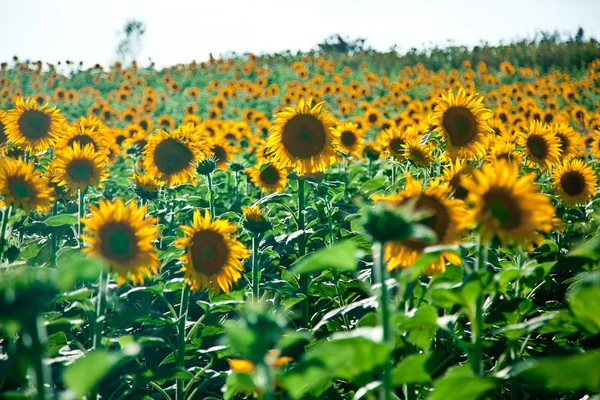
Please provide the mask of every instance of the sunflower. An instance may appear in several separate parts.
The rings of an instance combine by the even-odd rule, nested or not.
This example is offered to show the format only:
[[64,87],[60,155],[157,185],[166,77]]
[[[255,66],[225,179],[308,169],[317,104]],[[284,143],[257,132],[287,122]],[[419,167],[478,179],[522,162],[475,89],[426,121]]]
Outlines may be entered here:
[[145,174],[134,174],[130,177],[134,185],[134,190],[137,196],[144,200],[152,200],[157,199],[160,188],[164,186],[164,182],[156,179],[149,175]]
[[405,150],[404,146],[409,138],[411,138],[410,131],[404,129],[402,130],[395,128],[381,131],[376,140],[383,150],[388,153],[394,158],[400,161],[405,159]]
[[364,147],[361,155],[363,160],[366,159],[370,161],[374,161],[378,160],[381,156],[382,150],[380,146],[377,143],[370,141],[366,143]]
[[7,144],[8,140],[7,136],[6,136],[4,120],[6,113],[4,110],[0,110],[0,149],[4,147]]
[[22,158],[16,159],[6,158],[0,160],[0,206],[11,206],[14,208],[21,207],[28,216],[32,210],[43,212],[50,210],[52,198],[52,189],[47,187],[45,180],[39,172],[35,170],[34,163],[26,162]]
[[199,140],[196,130],[190,125],[185,125],[173,130],[170,134],[161,129],[157,129],[155,134],[149,137],[148,142],[143,153],[143,164],[148,174],[157,179],[163,180],[168,187],[181,184],[187,183],[194,180],[195,174],[195,166],[198,161],[200,153],[198,146]]
[[109,145],[107,137],[102,133],[92,128],[86,128],[83,124],[79,123],[72,127],[66,127],[63,131],[63,133],[57,141],[56,146],[57,149],[61,149],[67,147],[71,147],[77,142],[81,147],[85,147],[86,145],[91,144],[96,152],[104,152],[108,151]]
[[192,290],[196,291],[212,287],[216,295],[223,291],[228,294],[232,286],[242,277],[241,273],[244,269],[241,260],[249,257],[250,253],[242,243],[236,240],[237,235],[233,234],[238,228],[227,220],[217,220],[212,222],[208,211],[202,216],[200,210],[195,210],[193,217],[193,226],[180,226],[185,236],[174,241],[175,246],[185,250],[185,254],[181,258],[184,264],[181,270],[185,272],[185,279]]
[[378,110],[374,108],[368,108],[365,112],[364,116],[364,120],[367,125],[371,127],[374,127],[381,123],[382,117],[381,112]]
[[596,194],[597,182],[597,178],[593,168],[582,160],[578,159],[563,160],[563,164],[552,172],[552,186],[567,206],[573,207],[579,205],[584,205]]
[[174,128],[175,124],[174,118],[168,115],[162,115],[158,117],[156,124],[159,128],[167,130],[172,129]]
[[476,94],[467,95],[462,87],[456,96],[450,90],[447,95],[442,95],[430,118],[430,123],[436,126],[443,136],[447,144],[446,149],[451,157],[476,158],[482,158],[486,153],[490,135],[493,131],[486,121],[493,116],[492,112],[483,106],[483,96]]
[[[466,209],[464,201],[456,199],[449,199],[450,187],[446,184],[441,184],[437,181],[433,181],[427,189],[423,189],[420,183],[407,174],[405,187],[403,191],[393,196],[374,198],[379,202],[384,202],[395,205],[403,205],[409,202],[414,202],[415,211],[428,213],[429,215],[423,223],[436,233],[437,240],[435,245],[456,244],[461,236],[462,232],[466,227],[465,223]],[[384,249],[384,257],[388,263],[386,267],[390,270],[410,268],[428,245],[424,242],[413,239],[388,242]],[[451,252],[441,252],[437,258],[424,270],[427,274],[444,273],[447,261],[454,265],[459,265],[461,260],[459,256]]]
[[287,185],[288,180],[287,177],[289,173],[288,169],[277,164],[278,163],[267,162],[262,164],[258,164],[251,168],[245,170],[251,181],[253,183],[259,188],[264,191],[280,192],[284,190]]
[[150,278],[159,272],[160,264],[156,249],[152,243],[157,238],[159,230],[156,224],[159,219],[150,217],[146,218],[146,206],[138,207],[133,201],[125,205],[121,199],[117,198],[114,203],[100,198],[98,207],[92,206],[88,218],[81,220],[85,226],[82,238],[88,245],[83,251],[102,258],[118,275],[118,285],[123,284],[126,280],[131,279],[134,285],[143,284],[146,277]]
[[217,167],[222,170],[226,170],[228,161],[233,157],[234,149],[226,138],[220,135],[219,136],[210,138],[207,139],[204,147],[206,154],[214,154],[215,159],[217,164]]
[[552,131],[554,135],[558,137],[560,141],[561,159],[565,160],[573,157],[577,155],[578,151],[582,145],[580,136],[572,127],[567,124],[556,124],[552,126]]
[[471,178],[467,177],[462,179],[462,183],[469,192],[467,202],[472,205],[467,218],[471,225],[479,224],[479,233],[484,241],[488,241],[496,237],[505,245],[512,243],[520,245],[527,245],[538,238],[538,232],[548,232],[552,229],[555,210],[550,201],[550,197],[539,192],[534,182],[535,174],[519,176],[519,167],[516,163],[501,159],[488,164],[484,164],[481,169],[474,170]]
[[485,158],[486,161],[491,161],[500,159],[504,159],[510,161],[520,164],[524,161],[521,152],[517,148],[515,143],[510,141],[505,141],[501,139],[498,139],[492,143]]
[[553,165],[559,163],[559,159],[561,155],[561,140],[557,136],[553,134],[551,130],[548,126],[537,121],[531,121],[528,127],[519,132],[517,140],[518,144],[523,147],[528,160],[528,166],[533,167],[537,165],[544,169],[548,169]]
[[339,149],[344,152],[349,156],[359,157],[362,151],[364,140],[364,131],[358,129],[358,127],[355,123],[351,122],[347,122],[344,124],[340,124],[337,128],[339,139]]
[[96,152],[92,144],[88,144],[83,147],[76,141],[72,147],[66,147],[57,151],[56,156],[52,161],[49,168],[56,172],[53,180],[59,186],[66,186],[67,190],[73,195],[77,194],[79,190],[84,191],[90,186],[102,187],[101,181],[108,177],[108,172],[105,166],[107,161],[107,157],[106,153]]
[[434,160],[433,157],[433,149],[429,143],[421,144],[419,138],[413,137],[415,138],[409,138],[403,146],[404,150],[404,157],[407,159],[412,161],[415,166],[424,167],[429,167]]
[[6,135],[9,141],[22,147],[27,151],[38,153],[42,152],[54,144],[62,132],[65,121],[64,117],[60,114],[56,107],[49,108],[47,103],[40,105],[32,98],[17,98],[15,104],[15,109],[8,111],[4,119],[5,129]]
[[457,159],[451,162],[449,167],[444,168],[442,176],[439,178],[450,186],[452,198],[463,200],[467,199],[468,191],[462,184],[462,176],[470,176],[472,172],[472,167],[467,165],[466,161],[462,159]]
[[306,100],[301,98],[297,107],[286,107],[275,115],[275,120],[271,129],[267,144],[274,160],[280,163],[285,167],[295,168],[300,175],[322,172],[335,162],[336,156],[335,150],[339,140],[338,132],[330,127],[336,122],[327,111],[322,110],[325,103],[321,102],[310,108],[311,99]]

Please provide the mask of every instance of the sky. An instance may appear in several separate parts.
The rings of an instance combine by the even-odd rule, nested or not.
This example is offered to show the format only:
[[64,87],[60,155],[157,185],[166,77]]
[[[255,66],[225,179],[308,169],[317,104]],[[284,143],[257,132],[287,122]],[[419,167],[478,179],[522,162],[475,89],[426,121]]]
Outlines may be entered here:
[[353,38],[366,38],[368,46],[384,51],[396,44],[400,52],[416,47],[447,44],[449,40],[458,45],[474,46],[482,40],[495,44],[521,38],[531,38],[537,31],[554,31],[574,33],[581,26],[589,37],[600,38],[600,0],[505,0],[498,2],[475,0],[423,0],[419,1],[391,0],[214,0],[168,0],[1,0],[3,15],[0,25],[0,61],[9,61],[15,54],[21,59],[55,62],[61,60],[83,61],[86,66],[98,63],[105,65],[115,60],[120,31],[128,19],[142,20],[146,26],[142,50],[137,59],[144,66],[150,57],[159,67],[206,60],[210,53],[217,55],[233,51],[238,52],[269,53],[286,50],[310,50],[327,37],[336,33]]

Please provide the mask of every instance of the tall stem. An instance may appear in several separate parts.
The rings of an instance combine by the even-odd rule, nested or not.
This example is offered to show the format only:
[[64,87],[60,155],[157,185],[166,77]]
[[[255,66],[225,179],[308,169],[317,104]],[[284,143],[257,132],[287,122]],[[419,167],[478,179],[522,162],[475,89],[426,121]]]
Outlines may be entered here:
[[[482,293],[477,297],[475,307],[474,316],[471,320],[472,330],[472,334],[471,338],[472,342],[471,364],[474,374],[477,376],[483,376],[484,372],[482,352],[482,341],[483,319],[483,312],[484,294]],[[486,249],[480,237],[478,242],[477,253],[477,258],[475,268],[476,273],[482,272],[486,267],[486,262],[487,254]]]
[[[374,269],[376,283],[381,285],[379,302],[380,316],[380,322],[382,326],[383,334],[383,341],[389,348],[392,352],[393,346],[390,325],[388,290],[386,283],[388,272],[384,260],[384,245],[380,242],[375,242],[373,245]],[[386,400],[391,400],[392,386],[391,373],[392,367],[391,358],[386,361],[384,367],[383,386],[380,394],[380,398]]]
[[[300,232],[305,230],[305,218],[304,214],[305,204],[305,184],[304,180],[298,180],[298,207],[297,228]],[[303,303],[303,325],[308,328],[310,319],[309,316],[309,274],[305,274],[301,276],[300,283],[302,292],[305,296],[305,300]],[[298,237],[298,251],[299,249],[298,259],[306,254],[306,238],[303,231]]]
[[260,239],[255,232],[252,237],[252,296],[253,302],[257,303],[259,299],[259,269],[258,257],[259,245]]
[[33,363],[33,367],[36,379],[36,384],[37,398],[43,400],[52,398],[52,393],[47,389],[52,387],[51,378],[51,374],[48,367],[44,361],[44,357],[45,353],[44,344],[47,340],[46,335],[46,330],[43,319],[36,317],[35,321],[33,321],[28,329],[31,340],[31,347],[34,358]]
[[0,226],[0,262],[2,261],[2,257],[4,253],[4,249],[6,241],[5,235],[7,230],[8,222],[12,208],[12,206],[11,205],[7,205],[4,210],[3,215],[2,222]]
[[209,200],[210,212],[211,218],[215,218],[216,217],[215,213],[214,198],[213,186],[212,177],[212,172],[207,175],[208,184],[209,188]]
[[[186,336],[185,332],[189,303],[189,298],[190,290],[188,285],[184,284],[182,291],[182,296],[181,300],[178,324],[178,335],[177,358],[177,366],[182,369],[185,369],[185,356]],[[178,378],[176,388],[176,400],[184,400],[184,381]]]
[[[56,255],[58,248],[57,249],[58,239],[58,230],[57,228],[53,228],[50,234],[51,248],[52,250],[50,258],[50,265],[54,267],[55,265],[56,267],[56,259],[57,259]],[[55,202],[52,209],[52,216],[53,216],[57,215],[58,207],[58,202]]]
[[[107,305],[107,297],[109,277],[109,272],[101,271],[99,278],[95,322],[93,326],[93,351],[102,348],[102,336]],[[91,400],[95,400],[99,398],[99,390],[96,386],[92,391],[90,398]]]
[[80,244],[81,246],[82,244],[81,236],[82,232],[82,219],[84,218],[85,214],[85,194],[86,190],[81,190],[80,188],[78,196],[78,214],[79,218],[78,225],[78,237]]

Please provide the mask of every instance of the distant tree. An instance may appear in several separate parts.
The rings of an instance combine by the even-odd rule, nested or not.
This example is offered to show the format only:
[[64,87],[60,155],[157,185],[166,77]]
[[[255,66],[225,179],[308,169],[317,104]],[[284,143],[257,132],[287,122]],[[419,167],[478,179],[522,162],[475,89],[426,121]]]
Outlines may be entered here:
[[141,21],[135,20],[127,21],[123,29],[119,34],[121,38],[117,47],[117,57],[125,63],[135,60],[142,48],[142,38],[146,30],[146,25]]
[[323,43],[318,44],[320,51],[325,52],[341,53],[346,54],[350,54],[360,52],[367,50],[365,46],[366,39],[360,38],[357,39],[343,38],[338,34],[335,34],[325,39]]

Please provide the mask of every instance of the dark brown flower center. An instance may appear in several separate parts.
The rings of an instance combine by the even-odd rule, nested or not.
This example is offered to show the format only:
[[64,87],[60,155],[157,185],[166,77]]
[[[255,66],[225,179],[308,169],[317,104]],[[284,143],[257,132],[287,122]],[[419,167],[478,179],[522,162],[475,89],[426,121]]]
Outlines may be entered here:
[[134,230],[128,223],[122,222],[110,222],[101,227],[99,231],[100,252],[102,256],[110,260],[121,263],[128,263],[133,261],[137,255],[139,251],[136,234]]
[[343,131],[340,138],[343,145],[347,147],[352,147],[356,144],[357,140],[355,133],[351,131]]
[[578,171],[570,171],[563,174],[560,179],[560,184],[562,188],[567,194],[571,196],[575,196],[579,195],[583,193],[586,187],[586,182],[584,176]]
[[275,166],[271,165],[269,165],[259,174],[260,178],[260,180],[266,184],[267,185],[273,185],[279,183],[280,179],[280,175],[279,172]]
[[533,135],[528,137],[526,144],[527,147],[532,156],[538,159],[543,160],[548,156],[548,148],[549,148],[548,144],[544,138],[537,135]]
[[492,219],[498,222],[501,228],[506,229],[513,229],[519,227],[522,219],[522,211],[517,200],[511,194],[508,189],[502,188],[495,188],[491,189],[483,195],[483,209],[488,212]]
[[184,144],[173,138],[167,138],[159,143],[156,147],[154,154],[154,163],[160,172],[167,175],[176,174],[186,169],[190,164],[193,158],[192,151]]
[[326,133],[321,121],[312,115],[302,114],[298,114],[290,119],[283,127],[282,141],[285,148],[292,155],[299,158],[309,158],[318,155],[324,149],[326,142]]
[[49,116],[42,112],[37,110],[25,110],[18,120],[19,129],[23,136],[31,140],[36,140],[48,137],[49,135],[50,125],[51,121]]
[[[443,241],[450,226],[450,215],[448,210],[442,202],[436,197],[425,194],[419,194],[415,204],[415,211],[425,212],[429,215],[420,222],[431,229],[436,234],[437,242]],[[401,241],[403,245],[413,250],[422,251],[428,244],[422,241],[410,239],[412,240]],[[414,201],[414,195],[403,202]]]
[[14,177],[10,179],[8,185],[10,192],[13,197],[18,200],[31,199],[34,193],[34,191],[31,187],[29,183],[25,181],[22,177]]
[[467,145],[473,142],[478,130],[476,120],[472,113],[468,108],[461,106],[448,108],[444,114],[442,123],[452,145],[460,147]]
[[95,152],[96,151],[98,150],[95,142],[94,139],[87,135],[79,135],[72,137],[67,143],[68,147],[72,147],[74,143],[79,143],[79,144],[82,148],[86,146],[88,144],[92,144],[94,148]]
[[208,275],[218,274],[224,266],[227,260],[229,254],[229,250],[223,237],[219,234],[210,230],[204,230],[195,233],[191,241],[190,253],[193,267],[196,271]]
[[71,179],[76,182],[86,182],[93,178],[95,169],[93,161],[86,159],[81,158],[71,160],[66,167],[66,172]]

